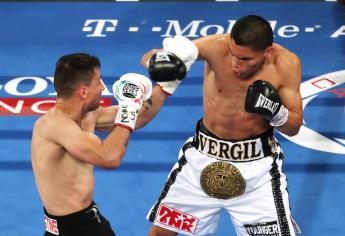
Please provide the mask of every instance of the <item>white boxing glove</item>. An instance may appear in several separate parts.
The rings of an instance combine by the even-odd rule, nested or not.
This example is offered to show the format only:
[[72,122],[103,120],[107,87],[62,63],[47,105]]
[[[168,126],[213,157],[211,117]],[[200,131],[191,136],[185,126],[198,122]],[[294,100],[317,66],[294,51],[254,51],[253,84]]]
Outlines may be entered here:
[[169,96],[171,96],[176,90],[179,85],[182,81],[183,80],[174,79],[176,80],[171,81],[161,82],[157,82],[157,83],[165,93]]
[[143,75],[134,73],[127,73],[114,83],[112,88],[113,90],[113,94],[118,103],[119,108],[115,120],[115,124],[129,129],[130,131],[134,131],[135,124],[137,119],[138,113],[144,101],[150,99],[152,92],[152,83],[150,79]]
[[184,62],[188,73],[188,71],[189,71],[193,63],[194,63],[198,56],[198,49],[194,43],[192,41],[185,37],[181,35],[177,35],[172,38],[171,37],[163,39],[163,49],[168,52],[172,53],[178,57],[178,58]]

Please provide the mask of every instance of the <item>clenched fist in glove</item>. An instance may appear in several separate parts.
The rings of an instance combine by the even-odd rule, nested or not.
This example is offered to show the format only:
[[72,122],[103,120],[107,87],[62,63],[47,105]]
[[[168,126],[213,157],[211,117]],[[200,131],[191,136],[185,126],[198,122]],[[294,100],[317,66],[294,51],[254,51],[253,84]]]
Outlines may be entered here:
[[192,41],[185,37],[181,35],[177,35],[172,38],[170,37],[164,39],[163,42],[163,47],[164,51],[171,53],[175,55],[181,60],[183,61],[186,67],[187,71],[188,72],[198,56],[198,49],[194,43]]
[[254,113],[258,114],[264,117],[270,121],[270,125],[274,127],[278,127],[286,123],[288,119],[288,115],[289,111],[282,103],[280,97],[278,93],[272,84],[267,81],[257,80],[251,85],[249,87],[247,91],[245,103],[245,108],[247,112]]
[[130,131],[134,130],[135,125],[138,113],[144,101],[150,99],[152,92],[152,84],[150,79],[143,75],[138,74],[134,73],[129,73],[120,77],[120,79],[115,82],[112,87],[114,96],[117,101],[119,106],[115,121],[115,125],[122,126],[129,129]]
[[170,95],[174,93],[177,87],[190,69],[192,65],[198,57],[198,49],[192,41],[185,37],[181,35],[177,35],[171,39],[171,37],[163,39],[163,50],[159,51],[152,56],[149,61],[148,68],[149,73],[152,79],[158,83],[166,93],[170,94]]

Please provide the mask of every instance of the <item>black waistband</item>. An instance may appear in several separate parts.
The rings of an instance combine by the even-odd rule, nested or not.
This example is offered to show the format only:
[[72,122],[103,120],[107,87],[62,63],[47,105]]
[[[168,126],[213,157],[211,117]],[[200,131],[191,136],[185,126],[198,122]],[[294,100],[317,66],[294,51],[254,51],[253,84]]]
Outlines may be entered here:
[[201,152],[213,158],[228,161],[251,161],[263,158],[264,157],[273,155],[277,150],[277,146],[279,145],[276,141],[273,135],[273,129],[270,129],[258,135],[248,137],[244,139],[233,140],[229,139],[224,139],[217,136],[210,131],[206,128],[200,119],[197,124],[194,139],[194,147]]
[[60,216],[50,215],[44,207],[44,213],[48,218],[56,220],[61,224],[70,222],[81,221],[90,220],[100,215],[99,211],[96,204],[93,202],[91,202],[91,204],[89,206],[82,210],[66,215]]
[[246,138],[242,139],[224,139],[217,136],[207,129],[204,124],[201,118],[197,123],[196,129],[196,133],[197,133],[199,129],[201,133],[202,132],[216,139],[231,142],[237,142],[249,140],[260,138],[265,138],[272,137],[273,135],[273,128],[271,128],[264,132],[260,134],[254,136],[250,136]]

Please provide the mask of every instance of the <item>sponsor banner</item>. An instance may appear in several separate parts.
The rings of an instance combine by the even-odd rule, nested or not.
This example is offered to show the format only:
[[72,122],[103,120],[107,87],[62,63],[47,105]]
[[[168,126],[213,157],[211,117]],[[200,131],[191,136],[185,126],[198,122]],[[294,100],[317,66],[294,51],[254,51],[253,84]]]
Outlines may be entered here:
[[[0,116],[22,116],[41,115],[47,112],[51,108],[55,105],[56,99],[52,98],[0,98]],[[100,102],[100,106],[108,106],[113,103],[112,98],[103,98]]]
[[[1,84],[0,85],[0,116],[22,116],[41,115],[45,113],[54,106],[56,98],[56,93],[53,84],[53,77],[25,76],[17,77],[12,78],[4,77],[0,77]],[[111,85],[114,81],[113,77],[108,79],[103,79],[102,81],[105,86],[105,90],[101,93],[103,98],[100,104],[102,106],[108,106],[114,104],[114,101],[111,90]]]
[[[19,98],[45,97],[55,98],[56,94],[53,83],[54,79],[53,77],[26,76],[20,77],[0,77],[0,96],[3,98],[8,98],[12,97]],[[112,95],[111,89],[113,82],[118,78],[109,78],[105,77],[101,79],[104,86],[105,86],[105,90],[102,92],[102,96],[108,97]]]
[[[12,66],[1,67],[0,75],[35,74],[51,74],[54,70],[53,66],[60,56],[69,52],[84,51],[99,56],[102,63],[102,75],[116,76],[133,71],[145,72],[139,62],[142,54],[152,48],[161,47],[162,38],[180,34],[193,39],[203,36],[213,34],[229,33],[238,18],[248,14],[256,14],[265,17],[270,23],[274,33],[275,41],[282,44],[298,54],[304,53],[303,60],[309,62],[303,67],[307,74],[323,74],[327,65],[329,70],[339,69],[334,67],[343,63],[343,59],[337,56],[335,52],[344,51],[345,25],[343,18],[344,6],[340,4],[320,3],[263,2],[241,3],[230,3],[192,2],[178,3],[174,2],[162,3],[123,3],[119,4],[99,3],[24,3],[18,4],[6,2],[0,4],[0,18],[6,20],[0,22],[2,33],[0,40],[0,63],[4,64],[12,61]],[[202,70],[193,69],[189,72],[200,74]],[[326,60],[324,55],[332,55],[332,60]],[[14,56],[17,51],[19,56]]]

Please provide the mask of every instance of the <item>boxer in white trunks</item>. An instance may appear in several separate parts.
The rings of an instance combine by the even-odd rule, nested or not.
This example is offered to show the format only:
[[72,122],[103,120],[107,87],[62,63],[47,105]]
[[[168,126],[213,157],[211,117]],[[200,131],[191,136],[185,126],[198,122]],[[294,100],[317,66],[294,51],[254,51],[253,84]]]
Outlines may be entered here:
[[[178,160],[170,172],[165,185],[158,199],[146,216],[153,224],[148,234],[152,236],[173,236],[178,234],[195,235],[206,235],[216,232],[221,209],[226,209],[238,235],[263,236],[275,235],[288,236],[295,235],[299,230],[291,215],[286,177],[282,170],[284,156],[280,146],[273,134],[274,128],[291,137],[298,133],[303,120],[302,100],[299,89],[301,81],[301,65],[299,57],[284,47],[273,42],[273,32],[268,22],[260,16],[250,15],[240,18],[233,27],[230,34],[226,34],[206,36],[192,41],[182,36],[177,36],[163,40],[163,49],[152,49],[142,57],[141,63],[148,67],[151,78],[157,82],[166,96],[172,95],[195,60],[204,60],[203,106],[204,115],[196,126],[195,136],[188,139],[181,149]],[[158,110],[153,98],[153,109]]]

